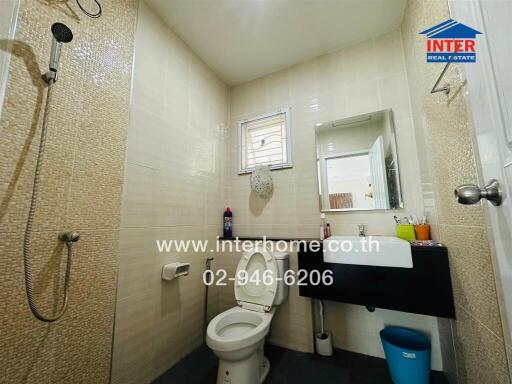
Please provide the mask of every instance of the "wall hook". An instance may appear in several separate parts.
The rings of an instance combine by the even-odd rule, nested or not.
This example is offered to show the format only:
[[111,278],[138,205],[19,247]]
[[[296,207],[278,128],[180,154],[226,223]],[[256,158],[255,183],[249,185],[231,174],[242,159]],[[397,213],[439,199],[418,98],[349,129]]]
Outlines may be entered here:
[[445,94],[449,94],[450,92],[450,85],[449,83],[445,83],[442,87],[438,88],[439,84],[443,78],[451,63],[446,63],[446,64],[440,75],[434,85],[430,93],[432,94],[440,92],[444,92]]

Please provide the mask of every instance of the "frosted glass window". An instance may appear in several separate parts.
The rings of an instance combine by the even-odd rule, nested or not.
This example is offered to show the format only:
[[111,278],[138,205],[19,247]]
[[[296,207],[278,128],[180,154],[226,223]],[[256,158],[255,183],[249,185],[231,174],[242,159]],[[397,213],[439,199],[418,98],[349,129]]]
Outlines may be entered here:
[[248,119],[239,122],[240,150],[240,173],[244,173],[252,171],[256,166],[263,165],[268,165],[272,169],[291,167],[290,115],[289,110],[285,110]]

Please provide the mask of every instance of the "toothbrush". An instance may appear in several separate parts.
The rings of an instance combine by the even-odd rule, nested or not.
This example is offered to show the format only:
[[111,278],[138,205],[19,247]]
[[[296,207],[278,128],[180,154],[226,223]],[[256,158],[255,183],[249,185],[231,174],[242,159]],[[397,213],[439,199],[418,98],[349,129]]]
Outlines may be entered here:
[[401,224],[401,222],[399,218],[395,215],[393,217],[396,223],[397,224]]

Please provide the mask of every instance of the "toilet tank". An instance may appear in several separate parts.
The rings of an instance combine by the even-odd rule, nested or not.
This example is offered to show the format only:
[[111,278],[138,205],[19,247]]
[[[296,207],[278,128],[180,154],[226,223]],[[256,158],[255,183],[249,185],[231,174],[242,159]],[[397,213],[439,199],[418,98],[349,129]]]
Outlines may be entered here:
[[277,290],[273,305],[273,306],[277,306],[285,302],[288,297],[289,291],[289,286],[285,283],[283,278],[285,273],[289,268],[289,254],[284,252],[277,252],[272,253],[277,263],[278,273]]

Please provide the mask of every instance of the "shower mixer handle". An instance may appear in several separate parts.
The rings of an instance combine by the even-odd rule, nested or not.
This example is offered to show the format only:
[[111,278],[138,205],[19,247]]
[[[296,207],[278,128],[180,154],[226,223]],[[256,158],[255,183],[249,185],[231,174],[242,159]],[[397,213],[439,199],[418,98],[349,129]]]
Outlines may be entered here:
[[79,241],[80,240],[80,236],[78,232],[63,232],[58,235],[59,240],[60,240],[66,243],[74,243]]
[[54,70],[50,69],[50,70],[42,75],[43,80],[47,83],[49,84],[52,80],[52,82],[56,82],[57,78],[57,72]]

